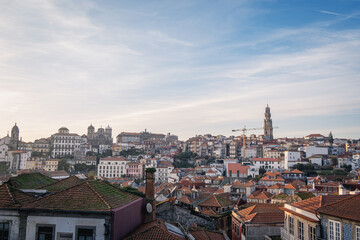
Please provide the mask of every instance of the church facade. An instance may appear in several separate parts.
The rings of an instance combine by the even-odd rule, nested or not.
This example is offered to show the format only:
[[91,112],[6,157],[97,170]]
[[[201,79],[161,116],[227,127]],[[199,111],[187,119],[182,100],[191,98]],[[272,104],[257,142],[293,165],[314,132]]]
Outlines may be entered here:
[[112,132],[112,128],[108,125],[105,129],[101,127],[95,132],[95,127],[91,125],[88,128],[87,137],[88,143],[91,144],[92,147],[98,147],[101,145],[106,145],[111,146],[113,143]]

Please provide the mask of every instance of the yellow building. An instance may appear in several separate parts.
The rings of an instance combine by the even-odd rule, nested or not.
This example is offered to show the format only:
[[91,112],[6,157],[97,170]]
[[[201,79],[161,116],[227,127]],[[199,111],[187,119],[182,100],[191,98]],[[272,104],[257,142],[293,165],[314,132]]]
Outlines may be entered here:
[[44,170],[47,171],[57,171],[58,169],[58,164],[60,160],[58,159],[48,159],[50,160],[46,160],[45,163]]
[[28,160],[26,163],[26,169],[36,169],[36,160]]

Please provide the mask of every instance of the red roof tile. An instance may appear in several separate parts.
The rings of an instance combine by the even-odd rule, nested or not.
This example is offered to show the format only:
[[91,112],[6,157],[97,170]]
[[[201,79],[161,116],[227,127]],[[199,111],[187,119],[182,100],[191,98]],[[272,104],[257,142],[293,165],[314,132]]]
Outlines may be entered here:
[[156,240],[160,239],[167,240],[176,240],[185,239],[185,238],[178,236],[180,235],[173,234],[168,231],[166,226],[164,222],[160,220],[156,220],[142,225],[127,237],[124,239],[145,240]]
[[35,199],[28,195],[12,187],[7,184],[2,184],[4,185],[0,185],[0,208],[12,209],[13,208],[19,208],[24,204],[31,201],[35,200]]
[[233,205],[230,201],[218,195],[212,195],[197,205],[204,207],[226,207],[232,205]]
[[235,213],[241,218],[242,221],[247,222],[259,224],[261,223],[264,224],[270,224],[283,223],[284,221],[284,213],[279,207],[279,206],[272,204],[257,204],[248,208],[241,210]]
[[322,215],[323,214],[334,216],[341,218],[343,218],[360,222],[360,194],[355,194],[357,195],[347,197],[347,198],[341,200],[334,203],[330,203],[324,206],[320,207],[319,211]]
[[242,166],[242,164],[240,163],[229,163],[228,166],[228,172],[232,171],[233,174],[236,174],[238,170],[239,172],[239,174],[247,174],[247,172],[250,167],[248,166]]
[[208,230],[200,229],[196,229],[198,230],[190,230],[190,234],[197,240],[218,240],[225,239],[223,235],[223,234],[217,232],[213,232]]
[[112,209],[119,207],[136,200],[140,198],[140,197],[134,195],[123,191],[107,182],[101,181],[88,181],[83,183],[44,197],[35,201],[24,205],[24,208],[34,209],[55,210],[84,211],[104,212],[103,211],[109,212]]

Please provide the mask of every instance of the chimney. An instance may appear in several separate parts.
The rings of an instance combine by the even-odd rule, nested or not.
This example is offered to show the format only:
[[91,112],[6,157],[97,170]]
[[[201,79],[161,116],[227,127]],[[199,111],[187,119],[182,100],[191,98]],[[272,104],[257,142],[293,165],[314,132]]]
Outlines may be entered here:
[[155,175],[156,169],[154,168],[148,168],[145,170],[146,174],[146,187],[145,194],[146,202],[146,206],[145,223],[155,221]]

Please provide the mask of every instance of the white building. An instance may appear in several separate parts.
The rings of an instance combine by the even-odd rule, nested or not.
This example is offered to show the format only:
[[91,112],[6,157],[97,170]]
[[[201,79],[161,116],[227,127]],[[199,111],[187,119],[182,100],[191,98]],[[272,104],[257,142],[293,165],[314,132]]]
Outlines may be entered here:
[[223,161],[224,167],[224,171],[227,172],[229,162],[230,163],[238,163],[238,159],[220,159]]
[[80,146],[82,143],[81,135],[80,137],[78,134],[73,133],[69,133],[68,129],[64,127],[63,127],[58,130],[58,133],[52,135],[51,137],[52,149],[53,147],[52,153],[52,157],[71,155],[71,156],[74,155],[75,150],[76,151],[80,151]]
[[16,150],[12,151],[9,151],[8,154],[8,158],[11,164],[10,168],[15,171],[18,170],[22,170],[26,169],[26,164],[28,159],[30,159],[31,155],[31,151],[27,151]]
[[125,158],[121,157],[108,157],[106,158],[101,158],[99,163],[98,166],[98,176],[108,178],[116,178],[121,177],[121,176],[126,174],[126,163],[131,161],[127,161]]
[[314,155],[328,155],[328,151],[329,151],[327,146],[307,146],[306,148],[305,146],[306,158],[308,158]]
[[[256,158],[257,156],[257,147],[246,147],[245,150],[245,158],[248,159]],[[240,151],[243,152],[243,151],[244,150]]]
[[155,181],[166,182],[168,182],[168,177],[169,179],[170,174],[173,170],[174,168],[171,162],[165,161],[159,161],[159,163],[157,164],[155,176]]
[[254,158],[253,161],[254,166],[257,171],[261,168],[263,168],[266,170],[279,169],[281,168],[280,159],[278,158]]
[[284,164],[283,168],[286,169],[288,169],[295,165],[299,162],[300,162],[301,158],[301,153],[298,151],[284,151]]

